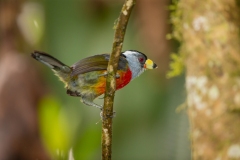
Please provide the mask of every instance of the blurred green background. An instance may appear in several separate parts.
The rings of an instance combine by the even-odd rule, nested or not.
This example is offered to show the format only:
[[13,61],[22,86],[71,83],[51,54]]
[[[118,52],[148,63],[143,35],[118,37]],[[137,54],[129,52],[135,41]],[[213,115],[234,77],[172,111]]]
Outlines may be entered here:
[[[185,102],[184,80],[183,76],[167,80],[165,75],[167,71],[169,60],[169,54],[177,49],[178,45],[174,42],[165,40],[166,34],[171,32],[168,7],[172,1],[150,0],[144,2],[138,1],[131,16],[127,30],[123,47],[123,51],[130,49],[138,50],[144,53],[151,59],[155,61],[160,67],[155,70],[150,70],[146,72],[123,89],[118,91],[115,96],[114,110],[116,111],[116,116],[113,121],[113,153],[112,155],[114,160],[154,160],[158,159],[165,160],[186,160],[190,159],[190,145],[188,131],[188,122],[186,110],[176,113],[177,107]],[[83,58],[91,55],[111,52],[114,33],[114,23],[118,16],[124,1],[119,0],[43,0],[41,1],[24,1],[21,13],[21,18],[18,23],[21,28],[22,33],[32,49],[43,51],[52,55],[62,61],[66,64],[70,65]],[[39,105],[39,120],[42,138],[51,155],[56,159],[68,159],[69,148],[72,148],[73,154],[75,160],[93,160],[100,159],[101,155],[101,128],[100,111],[96,108],[87,106],[81,103],[78,98],[68,96],[63,85],[52,72],[52,71],[35,60],[35,67],[38,67],[42,74],[43,79],[48,87],[49,92],[41,101]],[[100,98],[95,102],[102,105],[103,99]],[[150,23],[156,24],[159,20],[160,27],[152,25]],[[159,16],[151,11],[159,11]],[[163,11],[166,17],[161,17]],[[151,3],[151,5],[143,5],[147,3]],[[148,14],[146,19],[145,14]]]

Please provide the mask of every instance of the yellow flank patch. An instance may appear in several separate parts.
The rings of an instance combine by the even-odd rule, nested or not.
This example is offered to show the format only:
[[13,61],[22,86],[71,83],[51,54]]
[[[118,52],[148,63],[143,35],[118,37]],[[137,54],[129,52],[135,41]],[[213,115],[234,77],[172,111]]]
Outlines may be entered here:
[[106,78],[104,76],[100,76],[102,77],[99,77],[98,82],[92,86],[95,90],[96,94],[99,94],[100,95],[104,93],[105,91],[106,82]]

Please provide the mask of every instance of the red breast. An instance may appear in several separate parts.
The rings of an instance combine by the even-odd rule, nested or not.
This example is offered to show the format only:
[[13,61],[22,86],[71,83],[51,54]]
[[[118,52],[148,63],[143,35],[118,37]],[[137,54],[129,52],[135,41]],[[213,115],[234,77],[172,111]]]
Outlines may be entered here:
[[[132,73],[130,69],[128,68],[126,71],[120,70],[117,71],[117,74],[121,76],[118,78],[116,78],[116,89],[118,90],[124,87],[125,86],[131,81],[132,77]],[[103,94],[104,93],[105,93],[106,82],[106,78],[104,77],[100,77],[98,82],[94,85],[93,84],[93,88],[95,88],[95,92],[99,95]],[[99,74],[102,74],[106,71],[99,71]]]

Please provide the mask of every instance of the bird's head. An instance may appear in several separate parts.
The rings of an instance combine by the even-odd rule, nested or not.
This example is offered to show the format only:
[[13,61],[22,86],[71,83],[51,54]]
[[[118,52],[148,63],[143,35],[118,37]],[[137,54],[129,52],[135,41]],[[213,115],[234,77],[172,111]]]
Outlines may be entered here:
[[132,50],[128,50],[122,53],[125,58],[127,59],[128,63],[129,66],[132,73],[132,79],[133,79],[141,74],[147,69],[153,69],[157,68],[157,66],[152,60],[148,59],[146,55],[138,51]]

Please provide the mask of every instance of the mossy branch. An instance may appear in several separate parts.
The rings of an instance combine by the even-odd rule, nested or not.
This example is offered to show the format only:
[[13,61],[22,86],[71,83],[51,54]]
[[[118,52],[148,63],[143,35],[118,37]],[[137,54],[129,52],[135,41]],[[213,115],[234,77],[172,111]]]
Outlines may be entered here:
[[118,18],[116,26],[114,26],[115,30],[115,34],[114,39],[111,56],[109,61],[107,70],[108,74],[106,81],[106,90],[104,100],[103,115],[102,113],[103,118],[102,123],[102,160],[111,160],[111,156],[112,134],[112,124],[113,106],[114,98],[116,87],[116,81],[115,77],[120,56],[124,39],[124,37],[130,15],[136,0],[126,0],[123,6],[120,14]]

